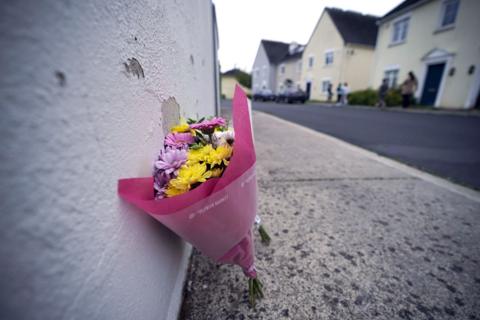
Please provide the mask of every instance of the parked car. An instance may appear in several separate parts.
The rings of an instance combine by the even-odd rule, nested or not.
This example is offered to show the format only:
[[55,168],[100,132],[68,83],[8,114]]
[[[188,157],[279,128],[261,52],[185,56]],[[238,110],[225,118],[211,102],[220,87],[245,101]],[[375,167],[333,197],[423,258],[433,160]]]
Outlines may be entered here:
[[255,93],[254,92],[253,99],[255,101],[275,101],[276,97],[270,89],[263,89],[259,91]]
[[308,100],[308,96],[307,95],[303,90],[299,89],[292,89],[290,90],[286,90],[283,92],[277,95],[276,102],[296,103],[297,102],[304,103]]

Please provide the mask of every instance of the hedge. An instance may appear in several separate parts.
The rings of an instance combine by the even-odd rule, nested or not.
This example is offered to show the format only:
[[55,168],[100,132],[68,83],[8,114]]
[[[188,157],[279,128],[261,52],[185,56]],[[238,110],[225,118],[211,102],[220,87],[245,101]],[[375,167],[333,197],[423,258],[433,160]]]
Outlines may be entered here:
[[[361,90],[353,92],[348,95],[348,100],[349,104],[354,105],[362,105],[373,106],[377,105],[378,101],[378,91],[371,89],[367,89],[365,90]],[[387,106],[397,106],[401,105],[402,99],[401,95],[400,90],[396,89],[390,89],[387,93],[385,100]]]

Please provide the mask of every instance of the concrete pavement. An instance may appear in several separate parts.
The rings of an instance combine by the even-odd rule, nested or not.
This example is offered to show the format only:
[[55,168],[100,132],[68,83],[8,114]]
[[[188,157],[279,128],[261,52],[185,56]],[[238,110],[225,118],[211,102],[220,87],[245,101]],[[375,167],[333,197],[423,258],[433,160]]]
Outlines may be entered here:
[[198,253],[193,254],[181,319],[449,319],[480,319],[480,197],[478,192],[472,191],[402,165],[328,136],[259,112],[254,112],[255,137],[258,159],[259,211],[272,236],[272,244],[267,248],[256,239],[258,273],[265,285],[266,298],[259,302],[255,309],[248,308],[246,282],[239,267],[217,265]]

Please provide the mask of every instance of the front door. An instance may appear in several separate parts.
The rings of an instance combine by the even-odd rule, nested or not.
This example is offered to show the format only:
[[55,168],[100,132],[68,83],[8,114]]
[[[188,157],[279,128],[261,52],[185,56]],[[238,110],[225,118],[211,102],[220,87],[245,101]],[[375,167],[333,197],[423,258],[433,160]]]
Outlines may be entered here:
[[441,81],[445,67],[445,63],[440,63],[438,64],[433,64],[428,66],[428,67],[420,103],[423,105],[434,105],[437,97]]
[[306,85],[306,93],[307,99],[310,99],[311,87],[311,82],[307,82]]

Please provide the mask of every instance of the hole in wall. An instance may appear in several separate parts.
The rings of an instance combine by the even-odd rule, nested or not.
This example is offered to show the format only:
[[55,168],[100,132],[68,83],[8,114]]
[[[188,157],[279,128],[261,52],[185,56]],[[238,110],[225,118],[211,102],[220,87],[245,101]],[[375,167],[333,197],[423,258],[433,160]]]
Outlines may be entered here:
[[146,77],[144,75],[144,71],[140,63],[136,58],[133,57],[128,59],[126,63],[124,61],[123,65],[124,64],[126,74],[132,74],[133,76],[137,76],[137,79]]
[[59,86],[64,87],[66,84],[66,76],[64,72],[56,70],[55,73],[54,73],[59,85]]

